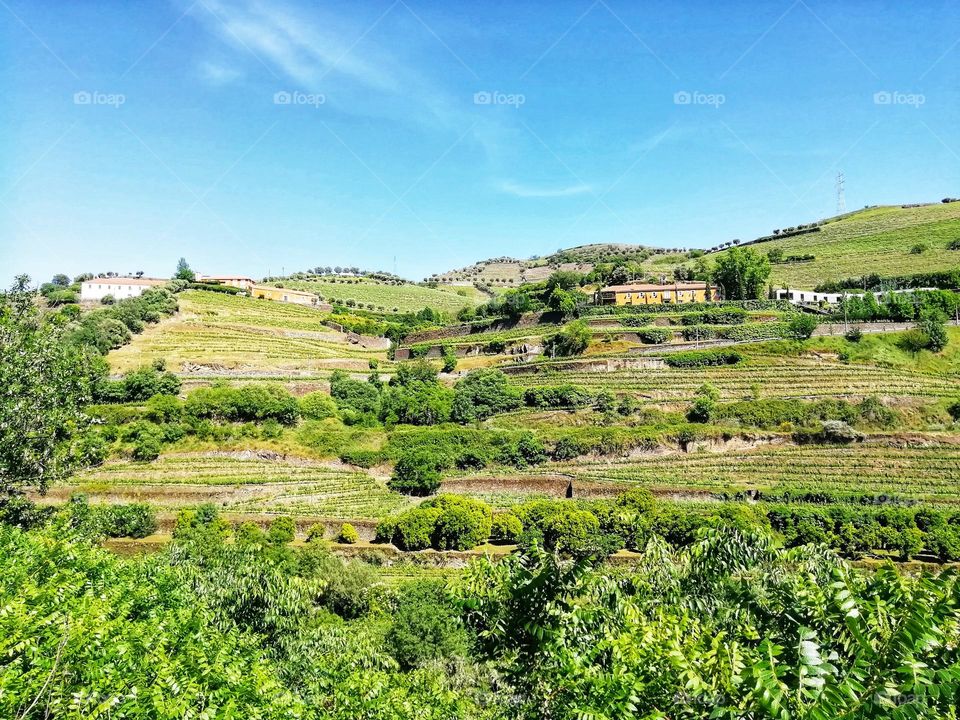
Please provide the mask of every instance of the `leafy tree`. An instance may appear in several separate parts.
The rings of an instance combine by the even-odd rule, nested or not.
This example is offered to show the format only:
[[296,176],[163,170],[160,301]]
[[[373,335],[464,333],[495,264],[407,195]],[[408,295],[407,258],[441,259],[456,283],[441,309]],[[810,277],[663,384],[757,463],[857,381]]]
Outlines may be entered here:
[[487,419],[492,416],[519,408],[522,404],[522,391],[512,386],[504,373],[496,369],[479,369],[470,373],[455,384],[452,406],[451,417],[454,421],[464,423]]
[[68,287],[71,283],[70,279],[67,275],[63,274],[55,274],[52,279],[52,284],[62,288]]
[[949,341],[945,323],[946,318],[942,311],[933,307],[928,307],[921,310],[916,327],[926,338],[926,348],[933,352],[940,352],[945,348]]
[[174,278],[177,279],[189,282],[194,282],[196,278],[195,274],[190,267],[185,258],[181,257],[178,262]]
[[385,637],[390,652],[402,669],[408,670],[440,660],[467,655],[468,638],[456,611],[439,582],[422,580],[404,584],[399,590],[392,624]]
[[694,401],[687,413],[687,419],[691,422],[702,423],[706,423],[710,422],[715,412],[719,393],[715,387],[709,384],[703,384],[696,392],[696,396]]
[[544,352],[552,357],[562,357],[582,354],[589,346],[591,335],[589,328],[584,321],[571,322],[556,333],[545,338],[544,343]]
[[347,544],[356,544],[359,540],[359,536],[357,531],[353,525],[349,523],[343,523],[340,528],[336,538],[338,543]]
[[428,495],[434,493],[440,486],[440,470],[443,460],[431,451],[426,449],[407,451],[400,458],[395,465],[392,477],[388,483],[390,489],[409,495]]
[[6,304],[0,308],[0,490],[8,492],[24,486],[34,486],[45,492],[49,483],[67,477],[76,466],[76,457],[72,451],[73,442],[80,436],[88,421],[83,409],[90,398],[89,364],[78,349],[63,342],[63,330],[41,317],[28,290],[29,278],[20,275],[6,297]]
[[717,258],[712,274],[712,280],[721,287],[726,300],[751,300],[763,298],[771,270],[769,258],[748,248],[734,247]]
[[790,336],[796,339],[801,340],[809,339],[820,323],[814,315],[807,313],[800,312],[792,315],[787,324],[787,329]]

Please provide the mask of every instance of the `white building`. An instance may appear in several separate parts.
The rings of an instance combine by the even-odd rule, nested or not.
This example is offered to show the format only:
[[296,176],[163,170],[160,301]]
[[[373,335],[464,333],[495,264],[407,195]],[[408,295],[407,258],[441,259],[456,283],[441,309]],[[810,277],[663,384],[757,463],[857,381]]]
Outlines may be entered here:
[[170,281],[161,279],[143,278],[117,277],[112,278],[102,277],[84,281],[81,285],[80,301],[98,301],[109,295],[118,300],[126,299],[140,296],[147,289],[166,285]]
[[[821,304],[819,303],[838,304],[845,297],[862,297],[869,293],[861,291],[850,291],[843,293],[832,293],[816,292],[812,290],[788,289],[778,289],[773,292],[776,300],[787,300],[794,304]],[[920,291],[930,290],[933,288],[912,288],[877,292],[871,293],[880,301],[890,292],[898,294],[910,294]]]

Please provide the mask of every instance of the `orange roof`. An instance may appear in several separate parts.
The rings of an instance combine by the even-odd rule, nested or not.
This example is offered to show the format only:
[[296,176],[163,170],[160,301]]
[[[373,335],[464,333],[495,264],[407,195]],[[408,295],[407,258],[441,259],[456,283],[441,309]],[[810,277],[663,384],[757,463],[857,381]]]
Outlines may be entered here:
[[149,278],[111,277],[102,277],[96,278],[82,282],[83,285],[90,284],[129,285],[142,285],[153,286],[166,285],[170,280]]
[[600,292],[639,292],[658,291],[689,290],[705,290],[707,286],[706,283],[677,283],[664,285],[656,284],[615,285],[602,288]]

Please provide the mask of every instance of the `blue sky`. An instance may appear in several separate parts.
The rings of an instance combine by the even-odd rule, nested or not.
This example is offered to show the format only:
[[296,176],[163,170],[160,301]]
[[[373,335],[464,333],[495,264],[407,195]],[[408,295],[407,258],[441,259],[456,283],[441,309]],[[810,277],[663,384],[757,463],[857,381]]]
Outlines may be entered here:
[[845,172],[847,207],[936,200],[960,192],[960,2],[634,2],[611,0],[477,2],[404,0],[334,3],[264,0],[159,0],[151,3],[0,0],[0,281],[22,271],[44,280],[54,272],[137,271],[167,277],[181,255],[198,271],[255,275],[337,264],[391,270],[413,279],[494,255],[525,257],[588,242],[629,242],[678,247],[701,247],[835,214],[835,173]]

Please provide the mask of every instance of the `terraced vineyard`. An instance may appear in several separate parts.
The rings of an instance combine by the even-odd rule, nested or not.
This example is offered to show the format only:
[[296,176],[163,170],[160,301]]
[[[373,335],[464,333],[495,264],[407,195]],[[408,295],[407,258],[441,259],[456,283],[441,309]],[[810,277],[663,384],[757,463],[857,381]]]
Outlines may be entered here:
[[642,456],[630,459],[581,461],[551,465],[548,472],[566,474],[579,481],[594,483],[638,483],[664,492],[703,490],[718,492],[754,489],[785,491],[801,490],[859,493],[920,498],[942,503],[960,504],[960,445],[952,443],[937,444],[929,438],[924,445],[910,446],[870,442],[846,446],[769,446],[747,451],[722,453],[702,452],[661,456]]
[[[815,260],[810,262],[774,265],[770,280],[776,286],[811,288],[821,282],[872,273],[889,276],[954,269],[960,266],[960,251],[946,249],[950,243],[960,238],[960,202],[911,208],[880,207],[862,211],[843,219],[827,223],[818,232],[767,242],[754,247],[764,253],[776,248],[782,249],[786,255],[815,255]],[[918,255],[912,252],[913,246],[923,244],[928,248]],[[717,258],[720,254],[707,256]]]
[[180,295],[180,313],[135,337],[132,343],[109,354],[113,370],[124,371],[163,358],[171,369],[178,371],[184,364],[213,365],[228,368],[281,369],[328,367],[331,360],[358,360],[361,368],[370,358],[385,359],[388,342],[379,339],[353,345],[344,335],[321,324],[330,316],[312,308],[211,292],[189,291]]
[[603,390],[632,394],[647,400],[665,402],[690,400],[698,388],[706,382],[716,386],[723,400],[734,400],[750,397],[757,391],[761,397],[795,398],[884,396],[897,397],[954,397],[958,387],[956,378],[904,369],[887,368],[800,357],[796,358],[754,358],[748,363],[732,367],[635,369],[594,372],[568,370],[561,373],[544,372],[511,376],[514,382],[525,387],[571,383],[592,392]]
[[115,461],[77,475],[66,485],[51,490],[52,499],[59,500],[73,492],[83,492],[96,502],[116,502],[145,501],[162,508],[212,501],[223,509],[233,512],[263,512],[350,518],[376,518],[397,511],[409,502],[403,497],[388,490],[383,482],[366,473],[338,466],[301,460],[246,459],[220,455],[166,455],[149,464]]
[[317,293],[329,302],[352,300],[365,306],[373,305],[376,310],[390,312],[395,308],[400,312],[419,311],[426,307],[453,314],[464,307],[487,301],[488,297],[471,286],[441,286],[436,289],[412,284],[396,285],[365,279],[350,283],[319,280],[287,280],[282,283],[285,287]]

